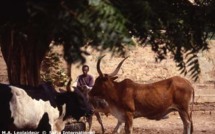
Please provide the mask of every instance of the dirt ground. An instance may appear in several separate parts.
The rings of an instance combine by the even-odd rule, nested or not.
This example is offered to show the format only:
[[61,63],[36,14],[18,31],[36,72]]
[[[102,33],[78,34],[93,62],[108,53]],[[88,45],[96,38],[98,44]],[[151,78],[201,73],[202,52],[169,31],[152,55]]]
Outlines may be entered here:
[[[183,132],[183,125],[181,120],[177,112],[173,112],[169,114],[169,118],[158,121],[150,120],[143,118],[138,118],[134,120],[133,131],[134,134],[144,134],[142,133],[149,134],[182,134]],[[192,119],[193,119],[194,130],[193,134],[215,134],[215,103],[203,103],[201,104],[195,104],[194,107]],[[114,117],[110,115],[107,117],[104,115],[102,115],[102,119],[105,129],[105,134],[110,134],[113,130],[117,122],[117,121]],[[93,119],[93,123],[92,130],[96,133],[102,133],[101,128],[95,117]]]

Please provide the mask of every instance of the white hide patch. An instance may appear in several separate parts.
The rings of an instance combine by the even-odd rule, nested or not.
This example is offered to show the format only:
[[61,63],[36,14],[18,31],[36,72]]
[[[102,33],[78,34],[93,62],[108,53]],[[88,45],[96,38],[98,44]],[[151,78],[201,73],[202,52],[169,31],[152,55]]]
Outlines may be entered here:
[[57,108],[52,107],[49,101],[37,100],[33,99],[29,96],[27,94],[23,89],[12,86],[10,86],[12,94],[13,94],[12,98],[10,102],[10,106],[11,116],[13,117],[15,126],[19,129],[26,128],[26,127],[29,128],[35,129],[39,123],[40,120],[45,112],[47,112],[49,117],[49,123],[51,126],[53,131],[56,131],[54,130],[55,126],[55,123],[59,116],[59,112]]
[[117,118],[120,122],[125,122],[125,121],[124,117],[123,112],[122,112],[117,108],[114,106],[115,107],[111,106],[110,110],[111,114]]

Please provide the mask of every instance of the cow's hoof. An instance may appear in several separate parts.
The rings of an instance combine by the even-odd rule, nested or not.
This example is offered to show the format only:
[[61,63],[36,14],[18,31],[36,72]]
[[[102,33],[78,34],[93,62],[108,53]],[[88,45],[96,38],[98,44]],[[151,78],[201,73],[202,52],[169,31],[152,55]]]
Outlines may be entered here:
[[163,119],[168,119],[169,117],[170,116],[166,115],[161,118]]
[[73,132],[86,131],[86,124],[83,122],[72,122],[74,123],[67,124],[64,129],[63,131],[66,132],[66,131]]

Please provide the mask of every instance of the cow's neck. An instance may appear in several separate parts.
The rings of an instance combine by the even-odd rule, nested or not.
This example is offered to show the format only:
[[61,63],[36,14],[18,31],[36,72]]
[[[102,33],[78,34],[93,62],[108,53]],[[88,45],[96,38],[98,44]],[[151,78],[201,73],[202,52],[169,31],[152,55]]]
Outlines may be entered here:
[[119,95],[118,94],[120,93],[119,84],[118,82],[112,82],[114,83],[110,84],[108,89],[106,90],[108,91],[105,93],[109,95],[105,95],[105,100],[106,100],[110,103],[114,103],[119,101]]

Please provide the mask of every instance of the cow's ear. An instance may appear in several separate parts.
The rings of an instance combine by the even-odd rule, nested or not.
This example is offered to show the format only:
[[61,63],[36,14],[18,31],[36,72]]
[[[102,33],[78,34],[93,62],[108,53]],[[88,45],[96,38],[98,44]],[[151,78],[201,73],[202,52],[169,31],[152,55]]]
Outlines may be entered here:
[[117,76],[111,78],[113,81],[117,79],[119,77]]

